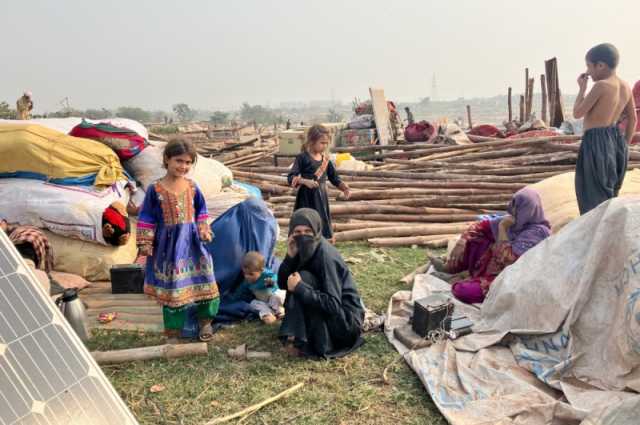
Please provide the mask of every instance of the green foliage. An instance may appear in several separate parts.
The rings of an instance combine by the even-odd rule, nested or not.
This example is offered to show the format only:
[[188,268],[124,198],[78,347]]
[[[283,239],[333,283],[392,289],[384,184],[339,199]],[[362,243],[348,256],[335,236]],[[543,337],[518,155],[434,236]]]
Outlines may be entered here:
[[155,126],[151,129],[153,133],[160,134],[174,134],[179,132],[178,127],[177,125],[173,125],[169,124],[171,125]]
[[217,111],[216,110],[210,118],[210,122],[214,124],[221,125],[226,123],[229,119],[230,114],[227,112]]
[[64,108],[58,111],[48,114],[49,119],[50,118],[59,118],[76,117],[80,117],[84,116],[85,112],[80,110],[75,109],[68,107],[70,108]]
[[127,118],[141,122],[147,122],[151,121],[151,113],[138,107],[119,107],[116,112],[116,117]]
[[0,102],[0,119],[14,119],[17,117],[16,110],[10,108],[8,103],[3,101],[4,102]]
[[277,122],[277,118],[272,110],[261,105],[256,105],[252,106],[248,103],[244,102],[242,106],[240,113],[241,119],[247,122],[255,122],[259,124],[272,124]]
[[[300,382],[306,383],[300,390],[288,397],[266,406],[242,422],[248,424],[374,424],[385,425],[406,424],[445,425],[446,421],[437,410],[417,376],[408,368],[381,332],[365,334],[366,345],[345,358],[331,361],[316,361],[287,357],[282,351],[278,338],[278,326],[268,326],[254,321],[242,323],[216,333],[209,347],[209,356],[187,357],[178,359],[133,362],[105,367],[105,372],[141,424],[203,424],[213,418],[231,414],[274,395]],[[396,291],[411,289],[398,281],[401,277],[427,261],[424,249],[372,249],[361,243],[338,244],[339,250],[350,266],[364,301],[369,308],[379,312],[386,310],[390,296]],[[163,339],[160,335],[103,331],[96,334],[89,344],[91,350],[109,350],[163,344]],[[227,350],[244,343],[252,350],[272,352],[272,358],[265,360],[236,361],[229,358]],[[155,384],[165,385],[165,391],[152,393],[148,390]],[[285,242],[280,242],[276,248],[279,256],[286,252]],[[388,385],[382,381],[382,372],[389,364]]]
[[105,108],[100,108],[102,109],[87,109],[82,116],[83,116],[90,119],[103,119],[110,118],[113,116],[113,112]]
[[181,103],[173,105],[173,110],[176,115],[180,121],[191,121],[196,115],[196,111],[192,110],[186,103]]

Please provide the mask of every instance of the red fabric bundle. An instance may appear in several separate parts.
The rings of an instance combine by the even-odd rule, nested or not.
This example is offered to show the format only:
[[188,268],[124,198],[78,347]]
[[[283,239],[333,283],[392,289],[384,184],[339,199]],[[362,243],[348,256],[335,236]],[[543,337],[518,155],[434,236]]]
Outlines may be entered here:
[[487,124],[479,125],[473,127],[469,132],[470,135],[474,135],[486,137],[496,137],[503,138],[504,136],[503,132],[499,130],[496,126]]
[[146,140],[134,131],[124,128],[117,127],[104,123],[94,124],[84,121],[82,123],[73,128],[69,134],[72,136],[90,139],[100,142],[110,147],[118,156],[123,161],[131,158],[143,150],[147,145]]
[[406,142],[425,142],[429,140],[434,134],[436,130],[433,125],[426,121],[421,121],[408,125],[405,129],[404,134]]

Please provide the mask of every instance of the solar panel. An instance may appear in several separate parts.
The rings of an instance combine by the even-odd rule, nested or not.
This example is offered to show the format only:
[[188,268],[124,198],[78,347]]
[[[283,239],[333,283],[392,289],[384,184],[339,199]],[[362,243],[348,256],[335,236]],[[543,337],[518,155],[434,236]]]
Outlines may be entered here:
[[138,424],[135,419],[85,347],[40,285],[4,232],[0,230],[0,425],[26,424],[41,425],[119,425]]

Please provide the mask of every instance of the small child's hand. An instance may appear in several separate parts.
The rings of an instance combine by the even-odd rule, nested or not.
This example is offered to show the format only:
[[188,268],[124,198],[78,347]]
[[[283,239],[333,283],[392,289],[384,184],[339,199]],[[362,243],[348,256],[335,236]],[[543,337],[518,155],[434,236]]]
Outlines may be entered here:
[[347,200],[350,198],[351,194],[350,188],[349,187],[345,187],[343,191],[344,199]]
[[207,243],[212,241],[212,235],[210,231],[206,230],[201,230],[200,233],[200,237],[203,242],[207,242]]
[[139,248],[139,254],[142,256],[151,256],[153,250],[151,245],[141,245]]
[[290,292],[293,292],[301,281],[301,277],[299,273],[295,272],[296,273],[291,274],[288,279],[287,282],[287,287]]
[[319,185],[317,181],[309,179],[302,179],[302,184],[306,186],[307,188],[311,189],[315,189],[319,187]]
[[580,90],[585,91],[588,83],[589,76],[587,73],[583,73],[581,74],[580,74],[577,80],[579,87]]

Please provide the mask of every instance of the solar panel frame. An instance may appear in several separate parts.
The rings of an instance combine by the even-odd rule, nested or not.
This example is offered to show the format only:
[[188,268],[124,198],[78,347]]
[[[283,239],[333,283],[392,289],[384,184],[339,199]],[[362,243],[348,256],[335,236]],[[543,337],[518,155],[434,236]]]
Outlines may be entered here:
[[39,425],[137,425],[137,421],[104,374],[89,352],[40,284],[35,275],[20,256],[4,231],[0,231],[0,425],[28,424]]

